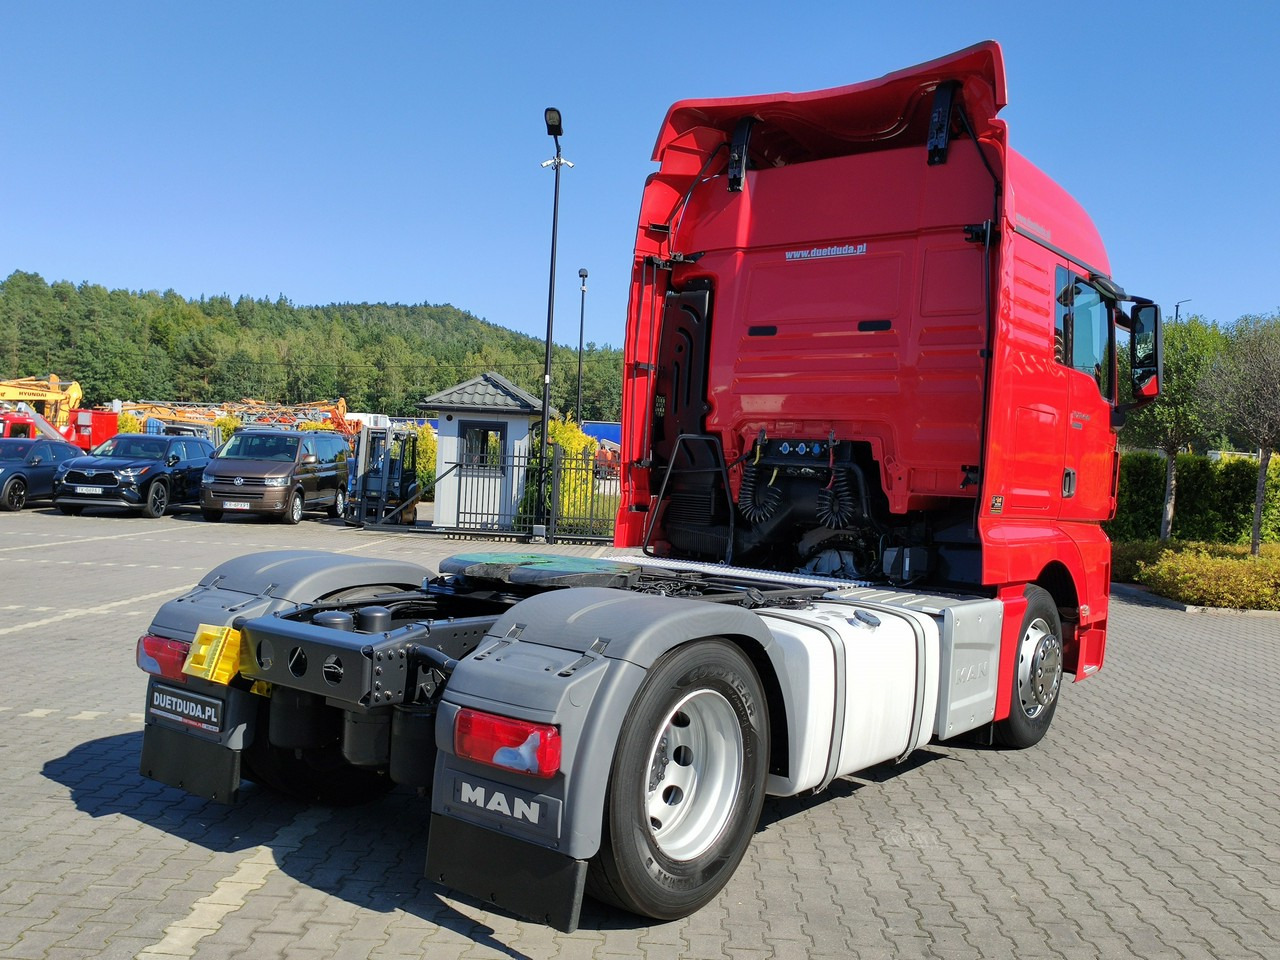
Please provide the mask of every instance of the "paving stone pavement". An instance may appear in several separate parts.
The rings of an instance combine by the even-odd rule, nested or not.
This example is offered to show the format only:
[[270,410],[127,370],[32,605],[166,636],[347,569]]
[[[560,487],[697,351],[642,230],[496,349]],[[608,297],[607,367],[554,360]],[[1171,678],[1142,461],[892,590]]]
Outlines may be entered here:
[[[312,519],[295,528],[246,520],[214,525],[187,511],[156,521],[105,513],[67,517],[39,508],[0,518],[0,958],[395,960],[402,958],[841,958],[1070,958],[1274,958],[1280,956],[1280,707],[1280,617],[1184,611],[1133,595],[1114,599],[1107,665],[1097,677],[1068,687],[1051,732],[1038,747],[1020,752],[933,744],[903,764],[840,780],[820,796],[769,801],[748,856],[721,897],[688,920],[654,925],[588,902],[580,930],[570,936],[493,911],[424,879],[428,805],[408,790],[356,809],[306,809],[251,787],[238,807],[212,805],[138,776],[145,680],[133,663],[134,643],[157,607],[221,560],[254,550],[296,546],[433,561],[455,552],[528,547],[366,532]],[[599,546],[563,546],[554,550],[596,556]]]

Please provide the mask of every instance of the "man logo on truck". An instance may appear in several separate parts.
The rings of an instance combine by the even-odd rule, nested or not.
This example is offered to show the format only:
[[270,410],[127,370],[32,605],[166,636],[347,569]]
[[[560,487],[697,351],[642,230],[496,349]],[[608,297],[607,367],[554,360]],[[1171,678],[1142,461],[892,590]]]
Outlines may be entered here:
[[485,786],[475,786],[465,781],[459,781],[459,798],[462,803],[471,804],[492,813],[496,813],[518,821],[522,820],[536,826],[540,823],[541,807],[538,803],[526,801],[519,797],[514,797],[509,800],[507,796],[497,791],[490,791],[487,795]]

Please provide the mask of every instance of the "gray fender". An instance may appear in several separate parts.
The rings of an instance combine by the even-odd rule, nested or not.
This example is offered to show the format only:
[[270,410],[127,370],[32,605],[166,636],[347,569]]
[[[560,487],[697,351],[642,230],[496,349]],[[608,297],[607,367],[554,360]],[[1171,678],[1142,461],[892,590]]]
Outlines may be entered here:
[[322,551],[296,550],[265,552],[238,557],[214,568],[200,580],[199,585],[183,596],[165,603],[154,617],[149,631],[170,638],[191,641],[199,624],[228,625],[237,617],[257,617],[310,602],[345,589],[365,585],[388,584],[416,587],[433,574],[427,568],[405,561],[355,557]]
[[[524,600],[499,619],[473,656],[461,661],[449,680],[437,719],[438,756],[432,810],[539,844],[579,860],[590,859],[599,849],[606,791],[621,727],[649,670],[663,654],[693,639],[716,636],[741,638],[767,649],[773,639],[761,618],[737,606],[633,593],[616,589],[584,587],[546,592]],[[455,755],[452,730],[458,709],[469,707],[519,719],[559,725],[562,744],[561,774],[547,780],[482,764]]]

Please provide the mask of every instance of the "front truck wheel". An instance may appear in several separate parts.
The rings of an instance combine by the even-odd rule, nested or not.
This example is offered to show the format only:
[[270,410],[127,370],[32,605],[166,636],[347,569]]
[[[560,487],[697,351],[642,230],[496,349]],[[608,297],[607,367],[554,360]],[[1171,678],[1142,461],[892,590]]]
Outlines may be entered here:
[[622,728],[608,787],[600,851],[590,864],[587,891],[599,899],[644,916],[665,920],[688,916],[719,894],[743,858],[759,819],[768,765],[769,720],[761,682],[751,662],[736,646],[722,639],[696,641],[666,654],[650,672]]
[[1058,702],[1063,676],[1063,654],[1061,621],[1054,599],[1045,589],[1029,584],[1024,591],[1028,604],[1022,623],[1012,678],[1012,695],[1009,716],[995,724],[994,737],[997,745],[1019,749],[1033,746],[1041,740],[1049,728]]

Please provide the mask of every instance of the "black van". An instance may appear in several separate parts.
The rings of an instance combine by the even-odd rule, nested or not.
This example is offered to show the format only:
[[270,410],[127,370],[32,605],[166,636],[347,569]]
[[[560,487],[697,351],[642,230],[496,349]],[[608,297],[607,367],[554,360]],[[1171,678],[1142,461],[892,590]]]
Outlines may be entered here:
[[201,512],[206,520],[217,522],[227,513],[267,514],[290,524],[297,524],[305,511],[325,510],[330,517],[341,517],[346,509],[349,445],[340,433],[329,431],[292,430],[250,428],[238,430],[218,451],[205,469],[201,485]]

